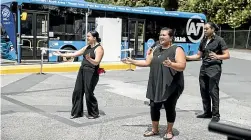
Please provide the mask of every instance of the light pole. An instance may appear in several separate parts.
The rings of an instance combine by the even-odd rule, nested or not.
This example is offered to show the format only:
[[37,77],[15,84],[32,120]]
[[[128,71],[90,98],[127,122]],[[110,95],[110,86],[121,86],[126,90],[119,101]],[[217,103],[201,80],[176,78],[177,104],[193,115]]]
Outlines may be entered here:
[[90,11],[89,6],[86,13],[85,11],[85,26],[86,24],[85,28],[86,26],[85,31],[85,40],[86,44],[88,44],[87,40],[88,26],[88,17],[91,13],[91,9]]

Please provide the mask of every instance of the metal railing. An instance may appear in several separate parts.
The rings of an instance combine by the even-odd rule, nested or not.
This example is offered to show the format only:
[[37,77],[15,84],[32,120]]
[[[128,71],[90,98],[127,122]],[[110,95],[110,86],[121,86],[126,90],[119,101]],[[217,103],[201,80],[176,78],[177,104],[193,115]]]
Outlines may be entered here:
[[41,53],[41,57],[40,68],[40,72],[37,74],[46,74],[44,73],[43,72],[43,64],[44,58],[43,60],[44,54],[46,54],[46,52],[50,50],[50,51],[54,51],[67,52],[74,52],[77,50],[66,50],[56,49],[52,49],[44,47],[40,47]]
[[[40,68],[40,72],[37,74],[46,74],[44,73],[43,72],[43,63],[44,59],[42,58],[44,58],[44,54],[48,53],[46,52],[48,51],[52,51],[67,52],[72,52],[72,53],[76,51],[77,50],[66,50],[56,49],[52,49],[44,47],[40,47],[41,53],[41,57]],[[128,49],[124,49],[120,51],[123,51],[131,53],[130,54],[130,59],[132,55],[131,55],[133,50],[135,49],[130,48]],[[127,71],[134,71],[131,67],[131,63],[130,65],[129,63],[130,67]]]
[[226,43],[229,48],[242,49],[251,49],[251,27],[250,25],[249,29],[245,30],[220,30],[216,33],[223,38],[224,38],[224,39]]

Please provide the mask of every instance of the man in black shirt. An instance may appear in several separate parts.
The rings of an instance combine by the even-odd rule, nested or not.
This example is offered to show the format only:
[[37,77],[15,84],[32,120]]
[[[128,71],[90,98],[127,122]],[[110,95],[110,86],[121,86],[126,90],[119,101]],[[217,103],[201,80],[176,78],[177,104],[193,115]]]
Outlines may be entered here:
[[[199,78],[200,88],[203,105],[204,113],[200,115],[197,116],[197,118],[212,118],[212,121],[216,121],[217,123],[220,119],[219,108],[219,83],[221,75],[221,68],[222,60],[229,59],[230,57],[229,51],[224,39],[214,33],[218,30],[218,26],[211,22],[209,22],[205,24],[204,28],[205,38],[201,41],[198,52],[197,54],[191,56],[187,56],[187,60],[197,60],[201,58],[202,58],[202,65],[201,65]],[[212,112],[211,109],[211,99],[212,101]]]

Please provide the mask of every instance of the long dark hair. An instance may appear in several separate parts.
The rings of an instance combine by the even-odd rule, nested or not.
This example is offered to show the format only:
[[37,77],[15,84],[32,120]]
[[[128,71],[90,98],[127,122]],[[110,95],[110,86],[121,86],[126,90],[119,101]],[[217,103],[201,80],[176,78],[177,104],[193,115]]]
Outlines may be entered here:
[[89,34],[90,32],[92,36],[96,38],[97,42],[100,43],[101,42],[101,38],[99,37],[99,33],[98,32],[94,30],[95,31],[90,31]]

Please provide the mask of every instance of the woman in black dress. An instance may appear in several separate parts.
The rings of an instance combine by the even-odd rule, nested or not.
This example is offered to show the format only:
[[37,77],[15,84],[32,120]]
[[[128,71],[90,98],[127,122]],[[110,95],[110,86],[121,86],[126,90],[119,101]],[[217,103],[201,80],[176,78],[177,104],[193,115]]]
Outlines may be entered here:
[[167,122],[168,126],[167,127],[167,131],[163,139],[172,139],[173,137],[172,128],[176,117],[176,113],[175,109],[177,101],[179,97],[182,93],[184,88],[184,80],[183,71],[186,66],[186,59],[185,54],[182,48],[172,44],[172,42],[174,35],[174,30],[167,28],[162,28],[160,33],[159,40],[160,45],[154,49],[150,48],[147,52],[151,51],[151,53],[147,56],[146,60],[133,60],[129,58],[122,61],[125,63],[130,63],[142,67],[150,66],[150,71],[148,84],[146,97],[150,100],[150,111],[152,122],[152,130],[144,133],[145,138],[146,137],[160,134],[158,128],[160,116],[160,110],[163,104],[166,111]]
[[76,57],[82,55],[84,56],[84,58],[81,65],[78,73],[72,98],[72,108],[71,113],[72,119],[75,118],[82,117],[83,115],[83,97],[85,93],[87,107],[88,115],[87,117],[90,119],[94,119],[98,117],[99,117],[98,103],[96,98],[93,93],[96,85],[97,85],[99,78],[98,69],[99,71],[99,65],[103,57],[104,53],[103,47],[100,44],[101,40],[99,37],[99,33],[96,31],[90,31],[92,32],[88,32],[87,37],[88,45],[77,51],[73,53],[61,54],[63,53],[57,52],[54,54],[63,57]]

